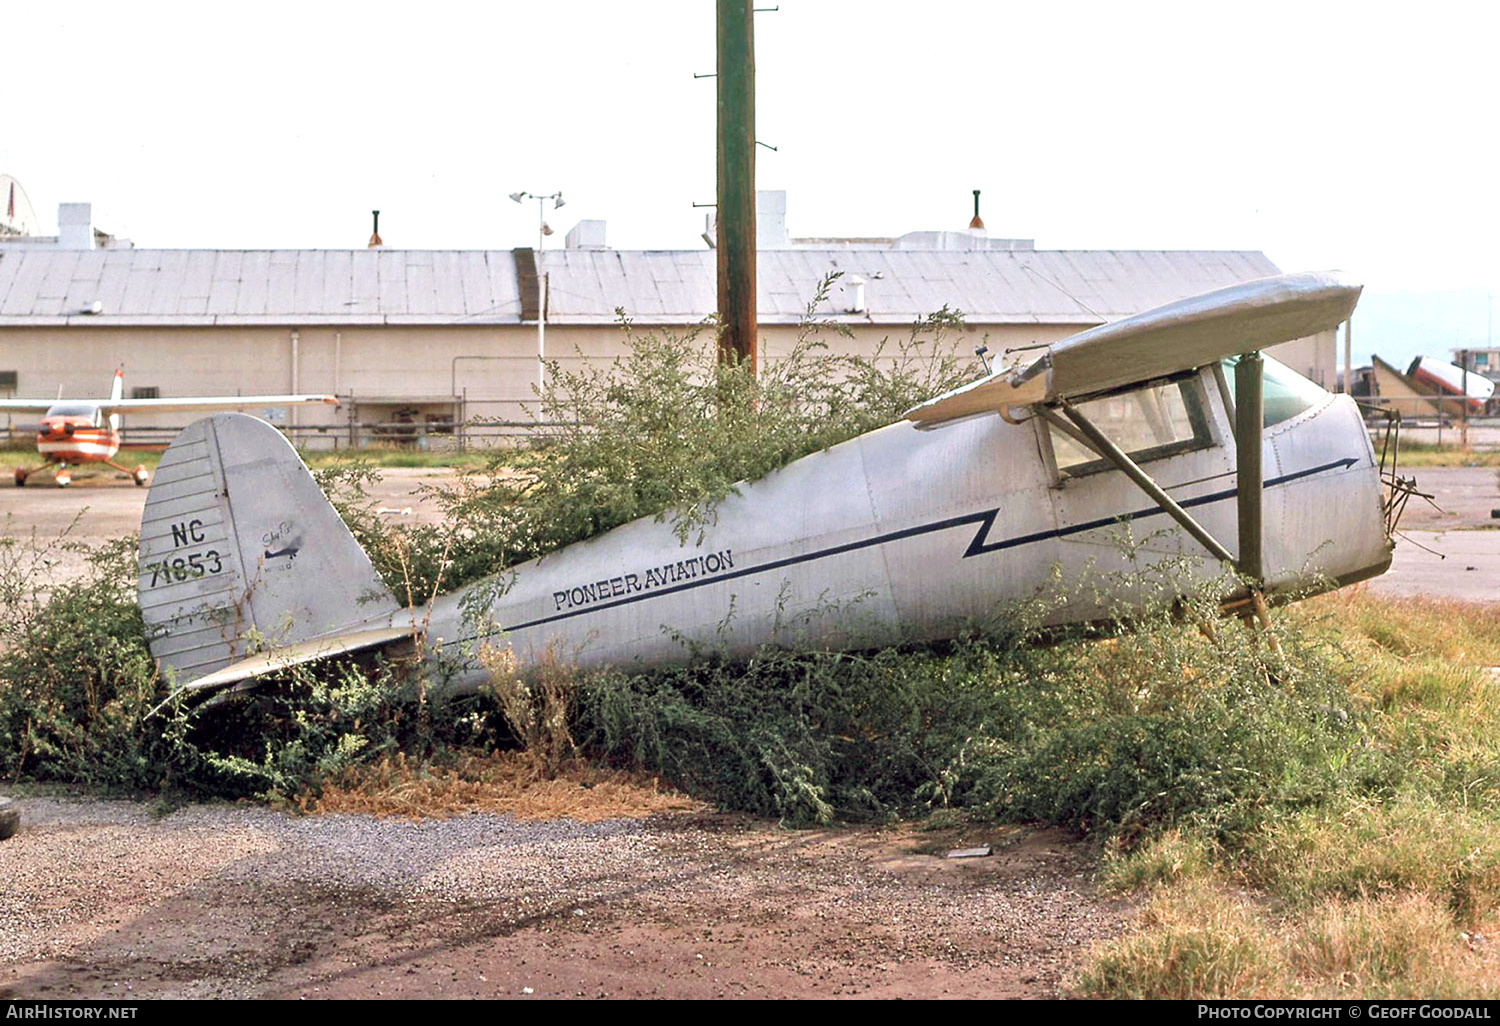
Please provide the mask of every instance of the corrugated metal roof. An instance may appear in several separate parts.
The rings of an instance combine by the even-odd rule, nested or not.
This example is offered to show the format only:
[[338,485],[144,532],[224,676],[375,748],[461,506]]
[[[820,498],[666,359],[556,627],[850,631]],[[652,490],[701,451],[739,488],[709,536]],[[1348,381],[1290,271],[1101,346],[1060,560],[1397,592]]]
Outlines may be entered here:
[[[60,323],[190,325],[518,323],[520,306],[512,251],[294,250],[73,250],[0,247],[0,325],[55,325]],[[102,313],[85,314],[98,301]]]
[[[521,306],[513,251],[321,250],[71,250],[0,247],[0,325],[117,324],[153,325],[474,324],[519,323]],[[762,324],[797,323],[823,279],[841,273],[816,315],[877,324],[904,324],[945,307],[962,312],[969,324],[1091,324],[1126,316],[1199,292],[1278,272],[1261,253],[1224,251],[934,251],[847,248],[768,250],[759,253],[759,314]],[[716,255],[711,251],[564,250],[541,253],[540,269],[550,276],[549,323],[563,324],[611,323],[618,307],[641,323],[695,324],[716,308]],[[851,313],[855,275],[865,280],[865,312]],[[97,301],[100,314],[84,314]]]
[[[819,316],[887,324],[906,323],[945,307],[962,312],[970,324],[1041,323],[1092,324],[1138,313],[1170,301],[1231,284],[1278,273],[1278,268],[1259,252],[1177,251],[916,251],[881,249],[763,250],[758,257],[758,319],[765,324],[795,323],[803,316],[821,281],[835,273],[843,274],[814,312]],[[710,251],[649,251],[570,250],[544,253],[544,269],[550,276],[549,323],[604,323],[614,319],[617,306],[641,321],[696,322],[717,307],[715,255]],[[854,276],[865,279],[865,314],[850,315]]]

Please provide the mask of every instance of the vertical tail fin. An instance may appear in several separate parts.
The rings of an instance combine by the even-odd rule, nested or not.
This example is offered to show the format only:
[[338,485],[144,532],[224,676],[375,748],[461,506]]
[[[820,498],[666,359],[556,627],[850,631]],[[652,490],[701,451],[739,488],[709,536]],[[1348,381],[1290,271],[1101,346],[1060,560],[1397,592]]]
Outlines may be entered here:
[[[117,368],[114,375],[111,391],[111,400],[116,402],[123,397],[123,368]],[[109,417],[109,425],[111,430],[118,431],[120,424],[119,414],[113,412]]]
[[[230,413],[201,418],[183,431],[163,455],[146,502],[141,525],[138,594],[154,658],[174,672],[176,687],[188,686],[263,649],[299,646],[305,658],[387,641],[407,631],[392,624],[400,607],[290,444],[274,427],[246,415]],[[276,668],[269,664],[242,677]]]

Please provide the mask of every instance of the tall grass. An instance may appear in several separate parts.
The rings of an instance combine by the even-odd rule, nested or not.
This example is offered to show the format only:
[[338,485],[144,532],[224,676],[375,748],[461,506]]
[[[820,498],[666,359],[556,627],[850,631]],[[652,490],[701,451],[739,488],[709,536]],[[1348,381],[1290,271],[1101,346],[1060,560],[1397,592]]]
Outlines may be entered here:
[[[1332,789],[1318,802],[1264,808],[1251,829],[1228,833],[1201,816],[1186,817],[1169,831],[1132,848],[1119,847],[1107,866],[1107,881],[1119,890],[1151,893],[1139,933],[1099,950],[1077,987],[1094,996],[1231,996],[1494,997],[1500,988],[1500,965],[1490,939],[1500,921],[1500,739],[1493,730],[1500,697],[1492,668],[1500,664],[1500,608],[1436,601],[1380,601],[1356,590],[1313,601],[1288,616],[1296,632],[1334,640],[1342,656],[1329,666],[1333,679],[1361,712],[1358,756],[1382,771],[1359,786]],[[1242,951],[1253,975],[1204,975],[1171,955],[1190,941],[1224,957]]]

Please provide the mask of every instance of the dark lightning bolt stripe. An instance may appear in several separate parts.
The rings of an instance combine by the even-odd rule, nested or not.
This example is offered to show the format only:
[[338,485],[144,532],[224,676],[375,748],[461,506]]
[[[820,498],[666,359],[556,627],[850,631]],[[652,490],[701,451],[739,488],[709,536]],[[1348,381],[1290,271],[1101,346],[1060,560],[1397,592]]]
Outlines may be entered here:
[[[502,627],[505,632],[518,631],[726,581],[757,575],[862,549],[965,526],[977,524],[978,528],[963,556],[967,558],[1082,533],[1113,525],[1125,519],[1141,519],[1166,514],[1159,506],[1152,506],[1082,523],[991,542],[985,541],[1000,511],[999,507],[931,522],[815,551],[742,568],[676,585]],[[1264,488],[1277,487],[1335,469],[1346,470],[1360,461],[1353,457],[1339,460],[1265,480]],[[1181,501],[1183,508],[1193,508],[1236,498],[1237,486]]]

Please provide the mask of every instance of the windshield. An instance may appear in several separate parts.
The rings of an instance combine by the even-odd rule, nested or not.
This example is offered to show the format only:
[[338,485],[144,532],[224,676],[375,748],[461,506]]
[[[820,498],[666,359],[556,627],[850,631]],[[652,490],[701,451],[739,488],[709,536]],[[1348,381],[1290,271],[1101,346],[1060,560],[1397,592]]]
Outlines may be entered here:
[[[1330,395],[1323,388],[1267,355],[1263,354],[1263,426],[1267,427],[1287,420],[1324,402]],[[1240,357],[1232,357],[1223,361],[1224,373],[1231,400],[1235,397],[1235,367]]]
[[65,403],[52,406],[46,412],[45,417],[82,417],[94,420],[97,411],[95,407],[88,404]]

